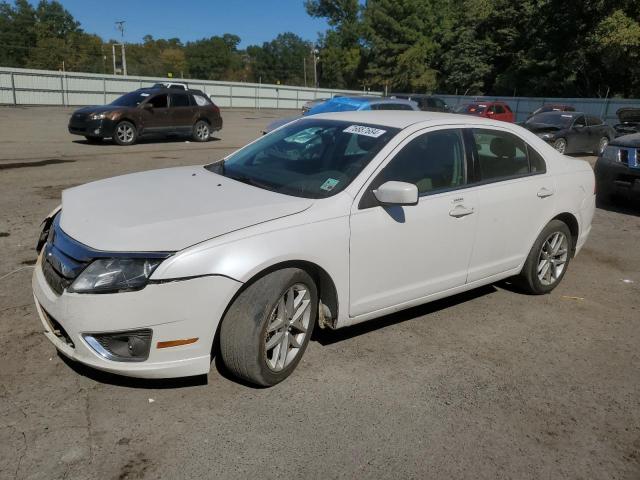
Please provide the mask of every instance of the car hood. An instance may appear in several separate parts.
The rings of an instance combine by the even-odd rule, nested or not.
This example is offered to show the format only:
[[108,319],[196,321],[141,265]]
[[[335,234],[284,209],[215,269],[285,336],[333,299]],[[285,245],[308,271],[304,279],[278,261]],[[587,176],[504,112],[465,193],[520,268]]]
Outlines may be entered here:
[[90,106],[84,107],[74,111],[73,114],[90,114],[97,113],[108,112],[116,110],[120,110],[127,107],[121,107],[109,105],[105,105],[103,106]]
[[119,252],[177,251],[217,236],[303,211],[312,205],[313,200],[284,195],[248,185],[213,173],[200,166],[164,169],[132,174],[102,180],[66,190],[62,193],[62,212],[60,224],[63,231],[76,240],[94,249]]
[[634,123],[640,123],[640,108],[621,108],[616,111],[616,115],[621,123],[629,122]]
[[610,145],[614,146],[618,146],[630,148],[640,148],[640,133],[633,133],[635,134],[626,135],[618,137],[611,141]]
[[534,133],[557,132],[563,129],[561,127],[547,124],[537,123],[526,123],[522,126]]

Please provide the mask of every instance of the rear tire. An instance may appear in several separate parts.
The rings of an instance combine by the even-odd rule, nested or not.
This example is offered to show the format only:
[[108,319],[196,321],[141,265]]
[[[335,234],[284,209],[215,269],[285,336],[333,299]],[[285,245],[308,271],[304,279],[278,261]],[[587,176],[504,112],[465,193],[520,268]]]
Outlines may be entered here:
[[594,151],[595,154],[599,156],[599,155],[603,155],[602,154],[608,145],[609,143],[609,138],[607,137],[603,137],[599,140],[597,150]]
[[517,279],[517,283],[528,293],[538,295],[549,293],[558,285],[564,276],[570,262],[573,245],[573,240],[568,226],[560,220],[552,220],[542,231],[534,243],[526,260],[521,273]]
[[204,142],[208,141],[211,131],[209,124],[203,120],[199,120],[194,124],[192,132],[192,140],[199,142]]
[[137,130],[135,126],[131,122],[127,121],[121,121],[115,126],[113,134],[113,141],[117,144],[122,146],[126,146],[135,144],[137,137]]
[[272,386],[287,378],[295,369],[306,349],[316,321],[318,301],[317,288],[312,278],[305,271],[294,268],[286,268],[263,276],[249,286],[236,298],[223,319],[220,331],[220,351],[223,362],[233,375],[254,384],[262,386]]

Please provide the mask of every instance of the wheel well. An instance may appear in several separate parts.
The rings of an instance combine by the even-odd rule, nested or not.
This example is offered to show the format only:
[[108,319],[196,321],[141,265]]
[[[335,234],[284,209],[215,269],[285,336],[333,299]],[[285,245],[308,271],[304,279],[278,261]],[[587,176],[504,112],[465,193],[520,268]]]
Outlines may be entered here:
[[125,117],[124,118],[120,118],[116,121],[114,123],[114,129],[115,127],[115,126],[124,121],[126,121],[130,123],[138,130],[139,127],[135,121],[129,118]]
[[561,221],[567,225],[570,231],[572,237],[572,241],[571,256],[575,255],[575,250],[579,234],[579,226],[578,222],[576,218],[573,214],[565,212],[558,215],[553,218]]
[[203,121],[207,123],[210,127],[211,126],[211,122],[205,117],[198,117],[196,120],[196,124],[199,121]]
[[[338,310],[339,306],[337,292],[335,285],[330,275],[320,266],[312,262],[299,260],[301,261],[288,261],[275,264],[263,270],[256,274],[241,287],[235,294],[225,309],[214,336],[211,353],[212,358],[217,357],[219,350],[219,338],[220,328],[229,309],[239,295],[249,286],[262,277],[274,271],[286,268],[298,268],[309,274],[315,282],[318,289],[318,293],[319,299],[322,305],[326,306],[329,311],[325,321],[331,325],[333,325],[338,317]],[[319,310],[318,314],[320,317],[321,313]]]

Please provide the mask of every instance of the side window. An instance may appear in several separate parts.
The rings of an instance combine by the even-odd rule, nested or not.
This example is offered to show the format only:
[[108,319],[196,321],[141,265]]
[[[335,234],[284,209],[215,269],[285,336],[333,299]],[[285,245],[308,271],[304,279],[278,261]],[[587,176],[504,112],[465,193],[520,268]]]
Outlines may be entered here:
[[168,95],[166,94],[161,94],[153,97],[148,101],[153,107],[154,108],[167,108],[168,100]]
[[445,107],[444,101],[440,100],[442,99],[433,99],[434,105],[437,108],[444,109]]
[[193,98],[197,106],[203,106],[207,105],[211,103],[205,96],[197,94],[193,94]]
[[442,130],[424,134],[414,139],[397,154],[377,177],[372,187],[376,188],[387,181],[399,181],[411,183],[416,185],[420,194],[425,194],[440,190],[450,189],[464,185],[465,181],[465,154],[462,136],[460,130]]
[[190,106],[189,97],[185,94],[171,94],[171,106],[174,107],[186,107]]
[[495,106],[495,110],[497,114],[501,114],[505,113],[505,110],[503,106],[498,104],[498,105]]
[[478,156],[480,175],[480,181],[486,181],[497,180],[515,176],[528,174],[530,171],[527,153],[527,147],[524,141],[510,133],[493,130],[473,129],[473,136]]
[[602,125],[603,123],[601,119],[597,117],[593,116],[589,116],[588,115],[587,120],[589,126],[593,126]]
[[573,126],[575,127],[580,126],[586,126],[585,116],[583,114],[575,119]]
[[529,160],[530,170],[531,173],[546,173],[546,165],[543,158],[538,152],[528,145],[527,146],[527,152]]

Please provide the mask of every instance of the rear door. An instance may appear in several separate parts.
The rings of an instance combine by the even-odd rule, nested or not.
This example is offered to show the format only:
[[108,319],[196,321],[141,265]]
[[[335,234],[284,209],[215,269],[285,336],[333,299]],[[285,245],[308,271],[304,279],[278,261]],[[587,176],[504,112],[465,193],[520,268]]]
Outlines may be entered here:
[[599,153],[600,147],[600,140],[604,138],[608,140],[608,136],[606,131],[606,127],[601,119],[595,116],[588,115],[586,116],[588,135],[589,133],[589,147],[588,151],[593,151]]
[[169,114],[171,123],[171,127],[179,131],[183,132],[191,129],[193,125],[194,121],[195,106],[193,105],[189,93],[177,91],[171,93],[170,96]]
[[588,151],[590,146],[589,133],[586,123],[586,119],[584,115],[579,115],[574,120],[571,128],[569,131],[567,140],[570,151],[575,152],[583,152]]
[[490,128],[464,130],[474,150],[474,177],[478,198],[478,226],[471,259],[468,278],[469,283],[501,274],[518,267],[523,262],[540,230],[554,210],[554,199],[555,187],[553,179],[547,172],[543,157],[519,137],[509,131]]

